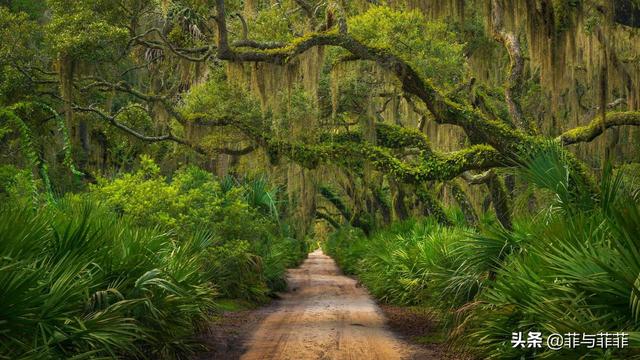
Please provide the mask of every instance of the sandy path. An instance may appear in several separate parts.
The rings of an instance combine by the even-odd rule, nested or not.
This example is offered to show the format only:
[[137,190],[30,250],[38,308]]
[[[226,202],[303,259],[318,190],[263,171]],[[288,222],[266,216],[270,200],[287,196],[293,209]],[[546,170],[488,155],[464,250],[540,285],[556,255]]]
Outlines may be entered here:
[[356,281],[341,274],[334,261],[319,250],[311,254],[299,269],[288,270],[288,282],[291,291],[285,294],[277,310],[268,315],[259,325],[246,345],[247,352],[240,358],[244,360],[287,359],[296,360],[319,359],[387,360],[413,358],[411,345],[405,343],[385,328],[383,315],[364,289],[356,286]]

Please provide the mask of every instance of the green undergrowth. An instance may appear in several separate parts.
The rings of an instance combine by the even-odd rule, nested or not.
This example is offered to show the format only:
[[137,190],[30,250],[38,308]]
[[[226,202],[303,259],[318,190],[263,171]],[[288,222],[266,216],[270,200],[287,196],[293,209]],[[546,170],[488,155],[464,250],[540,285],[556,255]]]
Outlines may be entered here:
[[307,242],[293,238],[277,211],[278,193],[265,179],[217,179],[199,168],[185,168],[167,178],[160,175],[154,163],[147,158],[139,171],[110,179],[102,179],[87,193],[72,195],[35,205],[30,201],[17,201],[21,194],[14,181],[3,187],[0,211],[0,359],[94,359],[127,358],[158,359],[185,358],[202,349],[197,337],[220,312],[248,309],[268,301],[273,293],[285,289],[284,274],[286,268],[295,266],[307,255]]
[[240,299],[234,299],[222,298],[215,300],[215,305],[217,310],[227,312],[235,312],[247,310],[255,309],[257,305],[255,303]]
[[418,337],[414,339],[417,343],[426,345],[441,344],[445,343],[448,335],[445,331],[437,331],[437,329],[434,333],[430,333],[426,335]]
[[[346,273],[356,275],[378,300],[395,305],[425,307],[434,312],[445,330],[447,343],[464,352],[473,354],[480,359],[625,359],[640,358],[640,281],[640,206],[637,195],[625,174],[607,169],[601,179],[598,191],[586,197],[592,186],[573,183],[560,159],[552,153],[543,153],[525,161],[525,168],[520,175],[547,195],[550,201],[540,207],[536,216],[514,220],[514,230],[508,231],[495,222],[485,221],[477,229],[441,226],[431,219],[413,219],[379,230],[369,237],[356,229],[345,227],[333,233],[323,245],[326,253],[333,256]],[[597,334],[601,332],[627,332],[632,346],[624,350],[583,348],[555,350],[512,347],[512,332],[541,332],[545,335],[560,333]],[[441,337],[436,333],[428,333],[418,341],[432,343]]]

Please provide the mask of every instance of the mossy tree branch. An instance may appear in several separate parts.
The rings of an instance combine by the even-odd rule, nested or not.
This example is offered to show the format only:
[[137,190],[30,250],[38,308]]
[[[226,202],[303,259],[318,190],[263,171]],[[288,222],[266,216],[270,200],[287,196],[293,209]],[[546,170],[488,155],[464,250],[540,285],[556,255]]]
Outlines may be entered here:
[[[281,148],[287,153],[294,154],[293,159],[311,165],[315,162],[331,158],[340,161],[346,152],[373,163],[376,169],[401,181],[413,184],[431,180],[448,180],[469,169],[483,170],[500,166],[520,166],[517,160],[505,162],[504,158],[513,159],[522,158],[538,149],[548,139],[544,136],[530,134],[523,129],[513,127],[501,119],[497,119],[485,114],[464,101],[456,100],[444,94],[435,87],[430,80],[423,77],[407,62],[387,49],[368,46],[346,33],[333,30],[313,33],[295,39],[283,47],[266,50],[247,51],[243,49],[234,49],[228,45],[224,8],[224,0],[217,0],[218,16],[218,57],[223,60],[234,61],[266,62],[274,64],[286,64],[307,50],[317,46],[333,46],[342,48],[357,58],[366,61],[372,61],[396,76],[404,93],[421,101],[432,115],[435,123],[459,126],[465,131],[474,147],[444,156],[436,154],[426,156],[419,165],[405,163],[394,157],[388,149],[367,145],[355,149],[341,145],[336,147],[319,149],[321,155],[308,156],[304,145],[292,144],[282,147],[278,144],[269,144],[272,150]],[[602,132],[594,127],[585,132],[576,131],[565,133],[561,141],[566,144],[591,140]],[[569,156],[572,160],[569,165],[573,168],[572,175],[579,178],[585,183],[591,182],[581,163],[573,157]],[[628,117],[618,124],[638,125]],[[511,75],[519,69],[519,64],[513,64]],[[615,126],[616,122],[606,120],[606,124]],[[619,115],[613,119],[622,119]],[[494,183],[493,189],[499,189]],[[484,161],[479,156],[486,156]],[[500,157],[503,161],[495,161]],[[593,191],[598,192],[594,186]]]
[[524,60],[519,39],[515,34],[504,29],[503,18],[503,9],[501,0],[491,0],[492,14],[491,18],[492,24],[492,31],[494,39],[503,45],[507,51],[510,61],[508,72],[507,81],[505,85],[505,98],[512,120],[516,127],[526,132],[530,132],[530,125],[524,116],[520,103],[520,99],[523,89]]
[[365,161],[370,162],[375,169],[401,182],[415,185],[434,180],[450,180],[469,170],[483,170],[506,165],[506,160],[495,149],[485,145],[476,145],[463,150],[446,153],[438,153],[426,154],[414,164],[403,161],[391,153],[389,149],[364,143],[321,143],[313,145],[275,140],[266,140],[267,150],[273,159],[277,159],[281,156],[285,156],[304,167],[312,169],[323,163],[331,163],[350,168],[357,168]]
[[640,111],[630,111],[628,112],[611,112],[607,113],[606,118],[603,123],[602,116],[600,116],[591,121],[588,125],[572,129],[560,135],[556,140],[563,145],[570,145],[583,142],[590,142],[599,136],[607,129],[608,129],[620,126],[640,126]]
[[341,224],[329,215],[321,211],[316,211],[315,215],[317,219],[321,219],[326,221],[335,229],[339,229],[341,226]]
[[494,174],[495,175],[488,178],[487,184],[496,216],[498,220],[505,229],[512,230],[513,226],[511,218],[511,206],[504,180],[500,177]]
[[351,226],[359,228],[363,230],[365,234],[369,234],[372,229],[372,225],[367,216],[368,215],[361,212],[352,212],[349,208],[335,191],[330,188],[326,186],[321,186],[319,190],[320,194],[334,206],[347,221]]
[[485,184],[489,192],[489,196],[498,220],[506,229],[512,229],[511,210],[510,212],[511,205],[507,190],[503,179],[495,173],[496,172],[492,169],[480,174],[471,174],[471,172],[464,172],[461,177],[470,184],[474,185]]
[[353,215],[351,211],[348,207],[342,200],[335,192],[335,191],[330,188],[326,186],[321,186],[319,189],[320,194],[334,206],[347,221],[351,222],[353,219]]

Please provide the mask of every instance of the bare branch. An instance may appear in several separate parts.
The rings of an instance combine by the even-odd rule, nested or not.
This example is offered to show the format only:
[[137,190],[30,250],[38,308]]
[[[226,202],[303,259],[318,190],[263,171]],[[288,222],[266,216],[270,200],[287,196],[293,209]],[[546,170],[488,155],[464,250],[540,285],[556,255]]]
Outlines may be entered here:
[[190,147],[195,151],[203,155],[208,155],[207,151],[198,145],[192,143],[184,139],[177,137],[170,133],[164,135],[154,136],[148,136],[128,127],[117,120],[117,116],[133,106],[122,108],[114,115],[109,115],[100,109],[93,107],[84,107],[76,105],[73,105],[74,110],[83,112],[87,112],[95,114],[118,129],[136,138],[145,142],[157,142],[170,141]]
[[151,102],[165,100],[167,96],[147,94],[135,89],[129,84],[123,81],[115,83],[109,82],[100,78],[94,77],[87,77],[82,79],[78,79],[74,84],[81,81],[88,80],[93,82],[77,89],[83,92],[93,88],[103,91],[110,91],[115,90],[121,92],[127,93],[139,99],[147,102]]
[[243,29],[242,36],[242,40],[247,40],[248,38],[248,25],[246,21],[243,16],[239,13],[234,14],[240,19],[242,26],[242,31]]
[[[180,57],[193,62],[202,62],[207,60],[212,54],[212,48],[208,46],[197,48],[184,49],[175,47],[166,37],[160,29],[156,28],[152,28],[139,35],[134,36],[130,41],[130,43],[137,43],[149,47],[159,49],[163,49],[162,45],[168,47],[171,52]],[[162,40],[161,44],[143,39],[153,33],[157,34]],[[186,54],[203,54],[198,57],[191,56]]]

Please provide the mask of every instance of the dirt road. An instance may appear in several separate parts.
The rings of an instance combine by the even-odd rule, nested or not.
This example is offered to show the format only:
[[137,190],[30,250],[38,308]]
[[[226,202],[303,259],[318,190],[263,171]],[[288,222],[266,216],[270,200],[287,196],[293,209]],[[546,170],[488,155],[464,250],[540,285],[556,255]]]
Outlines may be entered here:
[[310,255],[300,268],[289,270],[288,279],[290,290],[284,297],[277,310],[266,316],[258,326],[253,335],[245,345],[246,351],[240,359],[247,360],[298,360],[317,359],[388,360],[414,358],[412,347],[385,328],[384,318],[379,309],[363,288],[358,287],[355,280],[342,275],[332,259],[317,250]]

